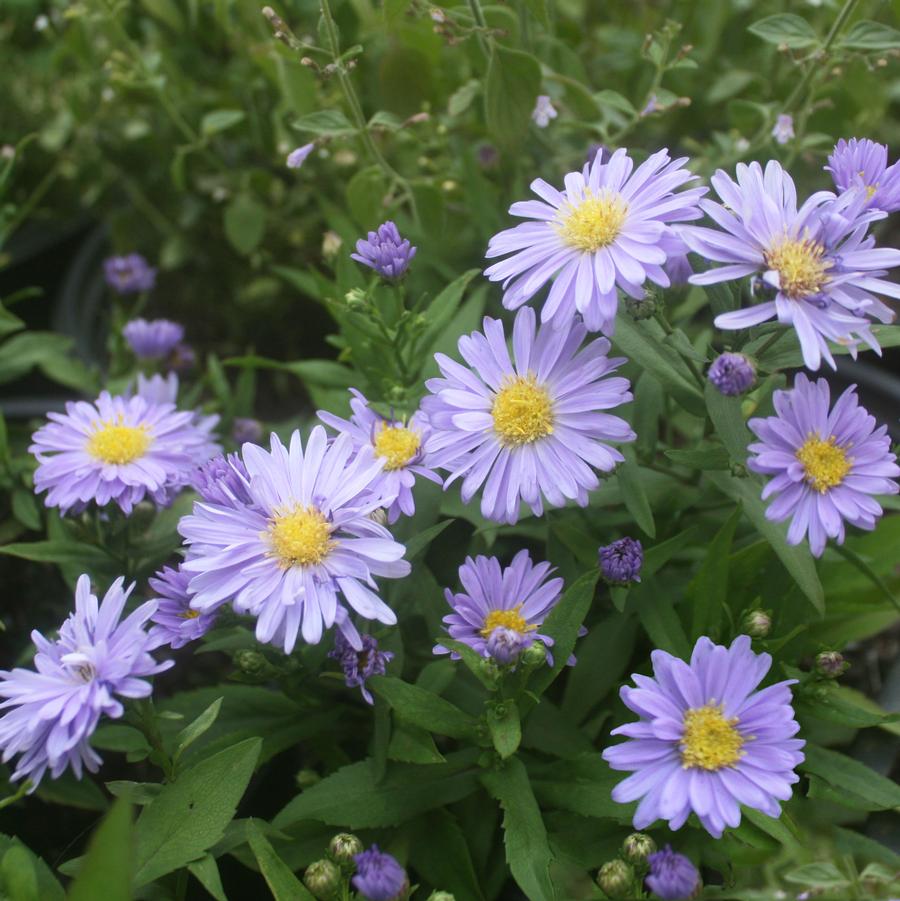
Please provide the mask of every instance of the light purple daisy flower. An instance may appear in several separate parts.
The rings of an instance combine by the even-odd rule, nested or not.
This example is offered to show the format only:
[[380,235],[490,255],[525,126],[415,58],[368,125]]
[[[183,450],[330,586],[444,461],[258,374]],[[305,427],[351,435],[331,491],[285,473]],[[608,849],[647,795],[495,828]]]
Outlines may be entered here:
[[249,491],[249,475],[243,461],[237,453],[215,456],[191,473],[190,483],[204,501],[221,506],[227,506],[238,510],[253,505],[254,501]]
[[790,679],[757,691],[772,662],[770,654],[754,654],[749,636],[740,635],[726,649],[703,636],[697,640],[689,664],[659,649],[651,653],[654,677],[632,674],[637,688],[621,687],[620,698],[641,719],[614,729],[612,735],[624,735],[630,740],[606,749],[602,756],[613,769],[633,772],[613,789],[612,798],[622,804],[641,799],[633,818],[635,828],[644,829],[658,819],[667,820],[671,829],[680,829],[692,811],[712,837],[720,838],[726,826],[737,828],[741,819],[740,805],[751,807],[777,819],[781,812],[779,801],[787,801],[798,778],[793,769],[803,761],[803,740],[792,738],[799,730],[791,704]]
[[173,404],[153,404],[138,396],[128,398],[113,396],[104,391],[94,403],[67,402],[65,414],[50,412],[50,422],[35,432],[29,449],[39,463],[34,476],[35,492],[47,491],[45,506],[59,508],[64,513],[92,501],[101,507],[113,501],[129,516],[135,505],[148,496],[161,505],[170,500],[172,491],[186,483],[191,472],[211,447],[209,432],[196,425],[194,412],[176,410]]
[[289,153],[286,159],[286,166],[291,169],[298,169],[302,167],[307,158],[315,148],[315,142],[298,147]]
[[91,590],[89,576],[83,575],[78,578],[75,595],[75,610],[61,627],[57,641],[49,641],[36,629],[31,636],[37,650],[34,660],[35,670],[22,668],[0,672],[0,697],[5,698],[0,708],[7,710],[0,719],[0,743],[4,764],[16,755],[21,755],[11,779],[30,779],[35,788],[47,770],[55,780],[69,767],[80,779],[84,768],[95,773],[102,760],[89,743],[102,715],[119,719],[125,710],[117,697],[142,698],[151,695],[152,687],[144,678],[168,669],[172,662],[157,663],[149,653],[154,645],[144,626],[157,605],[147,601],[120,622],[125,603],[135,584],[124,590],[122,577],[111,584],[101,604]]
[[889,212],[900,210],[900,161],[888,166],[888,147],[866,139],[852,138],[848,141],[840,138],[828,160],[825,170],[830,172],[835,185],[840,192],[860,187],[866,192],[867,206]]
[[386,674],[386,666],[395,656],[393,652],[379,650],[378,642],[375,637],[367,634],[361,636],[362,648],[355,648],[339,630],[335,635],[334,649],[328,653],[329,657],[338,661],[342,668],[346,686],[350,688],[359,687],[363,698],[370,705],[374,705],[373,697],[366,685],[366,681],[373,676]]
[[122,334],[135,356],[142,359],[158,359],[167,355],[184,337],[184,327],[180,324],[166,319],[146,320],[142,318],[137,318],[126,323],[122,330]]
[[444,487],[463,476],[461,496],[466,504],[483,485],[481,513],[490,519],[514,524],[519,516],[520,499],[526,502],[536,516],[542,514],[544,498],[552,506],[563,506],[568,498],[585,507],[589,492],[600,485],[594,469],[610,473],[624,457],[606,441],[628,442],[636,438],[627,421],[604,412],[632,400],[628,379],[607,376],[626,360],[606,357],[611,344],[603,337],[581,347],[587,329],[577,321],[567,330],[544,327],[537,331],[534,309],[525,306],[516,316],[512,339],[514,363],[508,351],[502,322],[485,317],[481,331],[460,337],[458,349],[471,370],[439,353],[435,358],[444,378],[429,379],[425,385],[432,394],[421,403],[433,429],[428,444],[430,464],[451,471]]
[[[450,638],[466,644],[483,657],[491,656],[489,645],[494,634],[499,631],[516,633],[519,652],[531,646],[537,638],[549,648],[554,643],[552,638],[537,631],[562,595],[563,581],[560,577],[547,579],[554,570],[549,562],[533,563],[527,551],[523,549],[517,553],[508,567],[502,568],[497,558],[484,556],[468,557],[459,569],[459,577],[463,591],[456,594],[445,588],[445,598],[453,612],[442,619]],[[496,638],[501,647],[510,645],[509,636],[505,634]],[[433,649],[436,654],[449,653],[446,647],[438,645]],[[459,655],[452,651],[451,656],[456,660]],[[499,663],[511,662],[497,658]],[[548,660],[553,660],[548,651]]]
[[414,413],[407,422],[386,419],[374,411],[362,393],[355,389],[349,389],[353,397],[350,404],[353,415],[347,420],[325,411],[317,411],[319,419],[336,430],[350,435],[356,449],[371,448],[372,453],[383,462],[382,489],[385,496],[394,498],[388,508],[388,523],[394,523],[402,515],[411,516],[415,511],[413,492],[416,475],[441,485],[441,478],[429,467],[426,448],[430,430],[426,418],[419,412]]
[[157,605],[151,619],[154,624],[150,632],[154,647],[167,645],[174,649],[178,649],[206,634],[213,625],[217,617],[217,613],[202,614],[191,607],[188,585],[192,575],[181,568],[165,567],[148,580],[150,588],[157,594],[153,599]]
[[751,419],[748,425],[760,440],[747,448],[753,454],[747,464],[752,471],[771,477],[762,493],[763,500],[777,495],[766,511],[767,518],[778,523],[791,517],[787,542],[797,545],[807,534],[812,553],[817,557],[823,553],[828,536],[842,544],[845,536],[845,521],[861,529],[872,530],[883,509],[872,495],[897,494],[900,488],[895,480],[900,474],[885,425],[876,429],[876,421],[858,402],[854,385],[847,389],[830,409],[830,388],[823,378],[812,384],[802,372],[795,377],[793,390],[776,391],[773,400],[777,416]]
[[363,617],[394,625],[397,615],[371,590],[373,576],[399,578],[409,574],[410,564],[402,558],[405,548],[369,515],[387,503],[381,485],[382,462],[367,453],[356,452],[350,435],[340,435],[329,445],[324,427],[313,427],[305,450],[298,431],[294,431],[288,448],[273,433],[270,452],[246,443],[241,453],[249,478],[245,485],[253,504],[239,507],[208,502],[195,502],[193,514],[182,518],[178,527],[188,546],[189,556],[181,567],[194,575],[189,585],[193,608],[206,613],[229,601],[237,612],[257,616],[256,637],[260,642],[279,644],[290,654],[302,629],[303,641],[315,644],[325,630],[336,623],[354,648],[362,649],[361,640],[338,596]]
[[356,244],[356,252],[350,255],[352,259],[376,271],[385,279],[394,280],[401,278],[406,272],[417,251],[417,247],[411,246],[409,240],[402,238],[394,222],[389,220],[380,225],[377,230],[368,232],[367,238],[358,240]]
[[409,881],[405,870],[393,856],[380,850],[374,843],[370,848],[354,856],[353,860],[356,866],[356,873],[352,880],[353,888],[367,901],[393,901],[400,898],[409,887]]
[[153,289],[155,285],[157,270],[149,265],[144,257],[136,253],[108,258],[103,263],[105,279],[108,285],[122,295],[147,292]]
[[503,306],[514,310],[534,296],[551,278],[553,282],[541,313],[542,320],[564,329],[579,312],[588,330],[612,334],[617,307],[617,287],[638,300],[644,296],[643,285],[648,280],[666,288],[671,283],[663,268],[675,247],[670,223],[698,219],[701,214],[696,204],[707,189],[695,188],[675,194],[674,190],[695,177],[683,167],[686,158],[671,160],[666,150],[659,151],[636,168],[624,149],[619,149],[604,163],[600,153],[581,171],[565,175],[565,191],[559,191],[540,178],[532,182],[531,189],[540,199],[513,203],[509,213],[532,221],[498,233],[489,242],[486,258],[507,257],[484,270],[489,280],[504,282]]
[[849,346],[853,354],[859,339],[879,351],[868,316],[889,323],[894,315],[872,292],[900,298],[900,286],[882,279],[887,269],[900,264],[900,250],[874,248],[874,238],[866,235],[869,223],[886,215],[876,210],[864,211],[865,195],[860,191],[847,192],[836,199],[831,192],[816,192],[798,209],[794,182],[777,161],[769,161],[764,171],[758,163],[737,165],[737,183],[720,169],[711,180],[723,204],[703,200],[700,205],[721,230],[692,226],[681,227],[680,234],[693,251],[706,258],[728,264],[690,277],[692,284],[707,285],[757,274],[775,296],[748,308],[718,315],[714,325],[724,329],[744,329],[774,318],[796,330],[806,367],[817,370],[823,357],[834,367],[828,339]]

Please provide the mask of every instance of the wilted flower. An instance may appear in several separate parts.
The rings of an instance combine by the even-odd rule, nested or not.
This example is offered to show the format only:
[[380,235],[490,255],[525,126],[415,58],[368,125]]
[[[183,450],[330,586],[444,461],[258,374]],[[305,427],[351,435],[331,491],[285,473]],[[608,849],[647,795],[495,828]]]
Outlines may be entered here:
[[178,649],[206,634],[215,622],[217,613],[203,614],[191,608],[188,586],[191,576],[180,567],[174,568],[166,566],[148,580],[150,588],[156,595],[152,600],[156,602],[156,609],[150,618],[154,624],[149,634],[155,648],[164,645]]
[[299,147],[290,152],[286,160],[287,167],[291,169],[299,169],[304,163],[307,158],[315,148],[314,142]]
[[106,283],[121,295],[151,291],[155,285],[157,270],[149,265],[144,257],[136,253],[106,259],[103,264]]
[[55,780],[69,767],[80,779],[84,768],[95,773],[102,760],[89,743],[102,715],[119,719],[125,710],[117,697],[138,698],[150,696],[152,688],[145,678],[167,669],[172,662],[157,663],[149,653],[154,644],[144,627],[157,605],[147,601],[120,622],[125,603],[134,586],[124,589],[122,577],[113,582],[100,604],[91,591],[89,576],[80,575],[75,591],[75,610],[62,625],[57,641],[49,641],[36,629],[31,636],[37,650],[34,662],[35,670],[20,668],[0,672],[0,697],[6,698],[0,706],[6,711],[0,720],[0,743],[4,764],[16,755],[20,755],[12,780],[28,778],[35,788],[47,770]]
[[756,379],[756,373],[755,368],[751,360],[742,354],[727,352],[718,356],[707,372],[707,377],[720,393],[726,396],[738,396],[743,394],[752,387]]
[[547,95],[539,95],[531,115],[532,119],[538,127],[545,128],[549,125],[551,120],[556,118],[558,114],[551,101],[551,98]]
[[849,347],[853,354],[859,339],[879,350],[868,316],[887,323],[894,318],[890,309],[874,296],[873,292],[900,298],[900,287],[881,278],[888,268],[900,265],[900,250],[874,248],[874,237],[866,237],[867,224],[886,215],[875,210],[864,211],[866,199],[862,191],[847,192],[836,199],[830,192],[815,193],[798,210],[794,182],[777,161],[769,161],[764,172],[758,163],[737,166],[737,183],[720,169],[711,180],[723,203],[704,200],[699,204],[721,230],[692,226],[681,227],[680,234],[692,250],[705,258],[729,264],[691,276],[692,284],[707,285],[757,274],[776,292],[774,299],[715,317],[715,326],[725,329],[745,329],[773,319],[795,328],[806,367],[817,370],[823,357],[834,367],[828,339]]
[[[517,553],[508,567],[503,570],[497,558],[477,556],[474,560],[468,556],[459,570],[459,578],[464,591],[456,594],[445,588],[444,596],[453,612],[442,619],[451,638],[466,644],[482,656],[494,656],[501,665],[510,662],[490,654],[489,643],[494,638],[494,649],[502,652],[517,645],[520,652],[529,647],[537,639],[548,647],[553,645],[553,639],[537,631],[561,596],[564,581],[560,578],[547,579],[554,570],[548,562],[534,564],[525,549]],[[515,637],[493,637],[498,628],[513,633]],[[438,644],[434,649],[435,654],[447,653],[448,649]],[[459,656],[454,652],[450,652],[455,659]]]
[[585,507],[589,492],[600,485],[591,468],[607,473],[625,458],[606,441],[634,441],[635,434],[625,420],[605,412],[633,399],[627,378],[605,378],[626,360],[606,357],[611,343],[602,337],[581,348],[587,330],[578,322],[565,331],[544,326],[536,332],[536,315],[529,306],[517,313],[513,330],[513,362],[507,349],[503,323],[485,317],[482,331],[460,337],[457,347],[471,370],[441,354],[434,356],[443,376],[425,382],[431,394],[421,404],[431,423],[430,464],[450,471],[445,487],[462,476],[462,500],[466,504],[483,485],[481,512],[488,519],[510,523],[517,522],[521,500],[528,504],[535,515],[542,515],[545,500],[556,508],[571,500]]
[[313,427],[305,448],[298,431],[294,431],[288,448],[273,433],[270,453],[250,443],[243,447],[243,460],[249,479],[241,479],[253,504],[195,503],[193,513],[180,519],[179,527],[190,552],[182,567],[195,575],[190,584],[192,607],[206,613],[229,601],[237,612],[257,616],[256,637],[260,642],[280,644],[290,654],[302,629],[303,641],[316,644],[325,630],[336,623],[353,647],[362,650],[362,642],[338,595],[363,617],[394,625],[397,616],[371,589],[373,575],[397,578],[409,574],[410,564],[402,559],[404,549],[385,528],[370,520],[369,513],[387,503],[380,490],[381,463],[369,454],[355,453],[350,436],[340,435],[329,445],[324,427]]
[[700,877],[698,870],[687,857],[674,851],[667,845],[664,849],[649,856],[650,872],[645,881],[648,887],[664,901],[686,901],[692,897],[699,885]]
[[356,253],[350,254],[352,259],[376,271],[385,279],[393,280],[401,278],[406,272],[417,251],[407,239],[402,239],[394,222],[389,220],[379,226],[377,230],[369,232],[367,238],[358,240],[356,244]]
[[353,887],[368,901],[394,901],[408,886],[408,880],[405,870],[393,856],[380,850],[374,843],[369,849],[359,854],[354,858],[358,871],[352,880]]
[[377,638],[367,634],[361,636],[361,648],[355,648],[339,630],[335,635],[335,642],[333,650],[327,656],[338,661],[343,669],[346,687],[350,688],[359,687],[363,698],[371,706],[374,702],[372,696],[366,685],[367,679],[373,676],[386,674],[386,665],[395,657],[392,652],[379,650]]
[[674,190],[695,177],[682,167],[687,158],[671,160],[666,150],[658,151],[633,171],[633,162],[624,149],[618,149],[606,163],[598,156],[580,172],[568,173],[562,193],[540,178],[532,182],[530,189],[542,199],[517,202],[510,209],[511,215],[533,220],[500,232],[490,240],[486,258],[507,257],[484,270],[489,280],[503,282],[505,307],[516,310],[552,279],[552,284],[541,313],[542,322],[552,321],[557,328],[565,329],[579,312],[588,331],[613,332],[617,305],[617,287],[632,297],[641,298],[646,279],[666,288],[671,283],[663,268],[674,249],[672,223],[700,218],[696,204],[706,188],[694,188],[675,195]]
[[830,388],[824,378],[812,384],[802,372],[795,377],[793,391],[775,391],[774,403],[777,416],[751,419],[747,424],[760,440],[747,448],[752,455],[747,464],[750,469],[770,477],[762,493],[763,500],[778,495],[765,511],[767,519],[778,522],[791,518],[787,538],[789,543],[798,544],[808,534],[810,548],[816,557],[823,553],[828,536],[842,544],[845,536],[845,521],[862,529],[872,530],[883,509],[872,495],[897,494],[900,488],[895,480],[900,474],[885,425],[876,429],[876,421],[858,402],[854,385],[845,391],[830,410]]
[[635,582],[640,582],[640,574],[643,563],[643,549],[640,541],[629,537],[625,537],[605,546],[601,546],[598,551],[599,563],[603,579],[614,585],[625,585]]
[[340,433],[349,435],[356,449],[366,448],[382,462],[383,469],[381,490],[385,496],[392,499],[388,507],[388,523],[394,523],[402,514],[410,516],[416,511],[412,493],[416,475],[441,485],[441,479],[430,467],[426,452],[426,445],[430,431],[426,417],[416,411],[407,422],[386,419],[374,411],[362,393],[350,388],[352,415],[348,421],[322,409],[317,414],[320,420]]
[[865,191],[868,207],[890,212],[900,210],[900,162],[887,166],[887,146],[865,139],[852,138],[848,141],[840,139],[829,157],[825,169],[830,172],[836,187],[841,191],[859,188]]
[[777,118],[771,134],[775,141],[780,145],[784,145],[795,138],[793,118],[790,114],[780,114]]
[[735,828],[740,824],[742,804],[777,818],[782,813],[779,802],[791,798],[791,785],[799,780],[793,769],[804,760],[802,740],[793,738],[799,729],[791,704],[791,680],[756,690],[772,663],[769,654],[754,654],[749,636],[738,636],[728,648],[716,645],[706,637],[698,638],[689,664],[663,651],[652,651],[654,678],[634,673],[635,688],[623,686],[619,694],[627,707],[639,715],[639,720],[613,729],[612,735],[625,735],[631,740],[605,749],[603,757],[613,769],[634,772],[612,790],[612,798],[621,804],[641,799],[633,819],[635,828],[644,829],[658,819],[668,820],[670,828],[677,831],[693,811],[711,836],[720,838],[726,826]]
[[123,328],[122,334],[135,356],[142,359],[158,359],[167,355],[184,338],[184,327],[178,323],[164,319],[160,319],[148,321],[142,318],[129,321]]

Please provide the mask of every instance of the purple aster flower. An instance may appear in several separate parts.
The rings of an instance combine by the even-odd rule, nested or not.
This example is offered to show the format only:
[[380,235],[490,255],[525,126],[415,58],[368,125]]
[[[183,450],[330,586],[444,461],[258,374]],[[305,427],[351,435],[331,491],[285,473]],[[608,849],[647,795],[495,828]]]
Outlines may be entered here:
[[603,577],[607,582],[617,585],[625,585],[635,582],[640,582],[640,574],[643,563],[643,549],[640,541],[629,537],[624,537],[609,545],[600,547],[598,553],[600,569]]
[[142,318],[129,321],[123,328],[122,333],[135,356],[142,359],[159,359],[169,353],[184,337],[184,327],[177,323],[164,319],[160,319],[148,321]]
[[249,491],[249,475],[243,461],[237,453],[215,456],[195,470],[191,475],[190,483],[205,502],[238,510],[253,505],[254,501]]
[[791,704],[791,680],[756,690],[772,664],[770,655],[752,653],[750,637],[741,634],[726,649],[701,636],[697,641],[689,664],[659,649],[651,655],[655,677],[633,674],[637,688],[622,687],[620,695],[626,706],[641,718],[611,731],[631,740],[605,749],[603,757],[613,769],[633,772],[613,789],[612,798],[621,804],[641,799],[633,818],[634,827],[643,829],[661,817],[674,830],[681,828],[692,811],[712,837],[720,838],[726,826],[737,828],[741,819],[741,804],[776,818],[781,814],[779,802],[791,798],[791,785],[799,780],[793,769],[803,761],[803,740],[793,738],[799,729]]
[[356,244],[356,253],[350,255],[352,259],[378,272],[383,278],[392,280],[401,278],[406,272],[417,251],[407,239],[402,239],[394,222],[389,220],[378,227],[377,231],[368,233],[367,239],[358,240]]
[[539,128],[545,128],[549,126],[551,120],[558,116],[558,112],[554,107],[548,95],[539,95],[531,115],[532,119]]
[[628,379],[607,376],[626,360],[607,356],[611,343],[603,337],[581,347],[587,329],[577,321],[567,330],[544,327],[536,331],[535,310],[526,306],[517,313],[513,329],[513,362],[507,349],[503,323],[485,317],[483,330],[459,338],[458,349],[471,370],[439,353],[435,358],[443,376],[425,382],[431,394],[421,404],[430,421],[429,458],[432,465],[451,471],[444,488],[463,476],[461,496],[465,504],[484,485],[480,512],[489,519],[513,523],[518,520],[520,499],[528,504],[535,515],[542,515],[544,498],[552,506],[563,506],[568,498],[585,507],[589,492],[600,484],[592,468],[609,473],[624,457],[606,441],[629,442],[636,436],[626,421],[605,411],[632,400]]
[[852,138],[848,141],[840,139],[828,159],[829,165],[824,168],[831,173],[836,188],[842,192],[857,188],[864,189],[869,207],[889,212],[900,210],[900,162],[887,166],[888,148],[871,140]]
[[147,581],[156,595],[153,599],[158,605],[150,620],[154,623],[150,633],[154,648],[167,645],[174,649],[178,649],[206,634],[213,625],[217,617],[216,613],[203,614],[191,608],[188,586],[192,575],[179,568],[165,567]]
[[[552,638],[537,631],[561,596],[564,581],[560,578],[547,579],[554,570],[549,562],[534,564],[526,550],[520,550],[507,568],[502,568],[497,558],[477,556],[474,560],[468,556],[459,570],[459,578],[464,591],[456,594],[445,588],[444,596],[453,612],[443,619],[450,638],[465,643],[483,657],[494,656],[488,646],[492,639],[494,650],[502,652],[512,646],[509,635],[493,635],[498,629],[516,634],[520,652],[530,647],[537,638],[549,647],[554,643]],[[448,653],[448,649],[438,644],[434,649],[435,654]],[[457,660],[459,655],[452,651],[451,656]]]
[[659,103],[656,93],[650,95],[645,106],[638,115],[642,118],[650,115],[664,108]]
[[484,270],[490,280],[504,282],[504,306],[514,310],[534,296],[551,278],[553,282],[541,313],[542,322],[552,321],[557,328],[565,328],[579,312],[588,330],[612,334],[617,307],[616,285],[628,295],[641,299],[646,279],[666,288],[671,283],[663,268],[673,247],[673,231],[669,223],[699,218],[701,214],[696,205],[706,188],[694,188],[675,195],[674,190],[695,177],[682,167],[687,158],[671,160],[666,150],[657,152],[632,172],[634,163],[625,150],[619,149],[605,162],[598,156],[581,171],[565,175],[565,190],[561,192],[539,178],[531,183],[532,191],[542,199],[513,203],[510,213],[533,221],[500,232],[490,240],[486,258],[507,257]]
[[335,635],[334,649],[327,656],[338,661],[343,669],[346,687],[350,688],[359,687],[363,698],[370,705],[374,704],[372,696],[366,685],[366,681],[372,676],[385,674],[387,664],[395,656],[392,652],[379,650],[377,639],[367,634],[361,636],[362,648],[355,648],[339,630]]
[[509,665],[516,662],[526,646],[530,646],[530,638],[527,634],[512,628],[498,626],[491,631],[486,643],[486,654],[501,665]]
[[693,284],[706,285],[757,274],[776,293],[774,298],[747,308],[719,315],[714,324],[724,329],[745,329],[773,318],[796,329],[806,367],[817,370],[823,357],[834,367],[827,339],[849,346],[854,355],[858,339],[880,350],[870,328],[869,316],[889,323],[894,315],[872,292],[900,298],[900,286],[882,279],[886,269],[900,264],[900,250],[874,248],[874,238],[865,236],[869,223],[886,215],[876,210],[863,211],[866,197],[861,191],[850,191],[837,198],[829,192],[814,193],[798,210],[794,182],[778,163],[770,160],[764,172],[758,163],[737,166],[737,183],[720,169],[711,180],[724,204],[703,200],[700,205],[721,230],[691,226],[681,227],[681,235],[693,251],[706,258],[728,264],[690,277]]
[[393,856],[380,850],[374,843],[370,848],[354,857],[357,872],[352,880],[353,888],[369,901],[394,901],[407,889],[409,884],[406,872]]
[[699,885],[701,875],[688,857],[673,851],[668,844],[664,849],[648,856],[650,872],[645,881],[647,886],[664,901],[684,901],[691,898]]
[[149,265],[144,257],[136,253],[123,256],[107,258],[103,264],[106,283],[121,295],[147,292],[153,289],[155,285],[157,270]]
[[286,162],[286,166],[291,169],[297,169],[301,168],[307,158],[315,148],[314,142],[299,147],[293,150],[287,157]]
[[685,242],[676,237],[671,243],[668,258],[664,270],[670,281],[672,286],[685,285],[694,273],[688,257],[689,248]]
[[823,378],[812,384],[801,372],[795,378],[793,390],[776,391],[773,400],[777,416],[751,419],[748,425],[760,440],[747,448],[754,455],[746,463],[751,470],[771,477],[762,493],[763,499],[778,495],[766,510],[766,518],[776,522],[791,518],[787,539],[790,544],[798,544],[807,533],[812,554],[821,556],[828,536],[843,544],[845,533],[844,522],[871,531],[883,510],[873,495],[898,493],[897,478],[900,474],[885,425],[876,429],[876,421],[858,402],[854,385],[845,391],[830,410],[830,388]]
[[418,411],[406,422],[386,419],[375,412],[360,391],[350,388],[352,414],[349,421],[325,411],[317,411],[319,419],[339,432],[350,435],[356,449],[371,448],[372,453],[383,462],[382,489],[385,496],[393,498],[388,508],[388,523],[394,523],[402,514],[410,516],[415,512],[413,490],[416,475],[441,485],[441,478],[429,467],[425,449],[430,430],[426,418]]
[[792,116],[788,114],[779,114],[771,133],[774,140],[780,145],[784,145],[793,140],[795,136]]
[[104,390],[94,404],[82,401],[66,403],[66,414],[48,413],[49,422],[34,433],[29,450],[39,462],[34,478],[35,492],[47,491],[46,507],[59,507],[62,513],[91,501],[102,507],[113,500],[128,516],[135,505],[148,496],[161,505],[169,500],[171,490],[186,483],[190,473],[212,446],[208,431],[196,424],[194,412],[176,410],[172,403],[152,404],[139,395],[128,398],[113,396]]
[[243,460],[250,480],[245,484],[253,504],[241,507],[205,502],[195,502],[193,514],[183,517],[178,525],[191,554],[181,566],[194,575],[189,585],[193,608],[206,613],[229,601],[237,612],[257,616],[256,637],[260,642],[280,644],[290,654],[302,629],[303,641],[315,644],[320,640],[324,629],[336,623],[352,646],[360,650],[363,644],[338,595],[361,616],[392,625],[397,621],[394,613],[371,589],[373,576],[399,578],[409,574],[410,564],[402,558],[405,548],[368,515],[390,501],[381,493],[381,461],[366,453],[356,453],[351,436],[341,434],[329,445],[324,427],[313,428],[305,448],[297,430],[286,448],[273,433],[270,453],[250,443],[243,446]]
[[232,423],[231,437],[233,441],[239,445],[249,442],[252,443],[257,443],[263,438],[263,427],[261,422],[257,419],[246,417],[235,417]]
[[84,768],[95,773],[102,760],[89,743],[101,716],[120,718],[125,710],[117,697],[138,698],[150,696],[152,688],[143,678],[167,669],[172,662],[157,663],[149,653],[154,645],[144,627],[157,605],[147,601],[120,622],[125,603],[135,584],[124,590],[122,577],[112,583],[101,604],[91,592],[89,576],[83,575],[78,578],[75,595],[75,610],[62,626],[56,641],[49,641],[36,629],[31,636],[37,650],[34,660],[35,670],[20,668],[0,672],[0,697],[6,698],[0,706],[6,711],[0,719],[0,743],[4,764],[16,755],[21,755],[11,779],[29,778],[35,788],[47,770],[55,780],[69,767],[80,779]]
[[751,388],[757,378],[755,368],[751,360],[742,354],[726,352],[718,356],[707,372],[707,377],[720,393],[727,396],[738,396],[743,394]]

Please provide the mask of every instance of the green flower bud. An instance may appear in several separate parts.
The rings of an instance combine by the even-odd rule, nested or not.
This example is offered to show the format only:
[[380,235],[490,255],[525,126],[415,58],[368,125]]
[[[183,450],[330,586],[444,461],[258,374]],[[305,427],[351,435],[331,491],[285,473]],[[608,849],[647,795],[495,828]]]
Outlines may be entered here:
[[632,899],[636,897],[635,888],[635,873],[631,865],[620,859],[616,859],[607,862],[602,866],[597,875],[596,880],[599,886],[610,899]]
[[361,311],[367,308],[368,300],[365,291],[360,288],[353,288],[345,294],[345,302],[351,311]]
[[656,296],[649,290],[647,290],[644,298],[639,300],[628,296],[624,297],[624,303],[625,309],[628,314],[633,320],[638,321],[645,320],[653,317],[659,306]]
[[249,676],[264,678],[273,673],[275,669],[261,652],[253,649],[242,649],[234,653],[233,660],[236,667],[243,673]]
[[632,833],[627,837],[623,843],[623,852],[626,859],[631,863],[637,865],[645,865],[650,854],[654,853],[657,849],[655,841],[649,836],[643,833]]
[[772,622],[770,612],[760,609],[748,610],[743,618],[742,623],[743,631],[752,638],[757,639],[761,639],[767,637],[771,629]]
[[303,877],[303,881],[308,890],[320,901],[332,901],[340,889],[342,881],[342,875],[336,864],[329,860],[323,859],[313,863],[307,867]]
[[334,836],[330,841],[328,851],[330,858],[343,867],[348,867],[352,868],[354,864],[353,860],[354,856],[362,852],[364,847],[360,839],[353,834],[345,833],[341,833]]
[[501,675],[500,670],[496,662],[491,658],[482,658],[479,662],[478,666],[480,671],[486,677],[490,684],[496,686],[499,682]]
[[546,662],[546,649],[542,642],[536,641],[522,652],[520,659],[521,664],[527,668],[535,668],[542,665]]
[[305,768],[298,771],[295,776],[295,781],[298,787],[302,790],[309,788],[319,782],[321,778],[319,774],[313,769]]
[[841,653],[837,651],[823,651],[816,656],[815,667],[818,674],[827,678],[836,679],[848,669],[850,664],[846,661]]
[[449,892],[443,891],[434,891],[425,901],[456,901],[455,896]]

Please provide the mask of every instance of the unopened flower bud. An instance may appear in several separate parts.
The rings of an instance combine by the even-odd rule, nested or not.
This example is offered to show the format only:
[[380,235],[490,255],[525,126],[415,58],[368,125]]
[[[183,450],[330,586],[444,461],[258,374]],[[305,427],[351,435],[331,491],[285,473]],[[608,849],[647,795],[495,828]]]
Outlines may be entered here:
[[649,855],[655,852],[657,848],[655,841],[649,836],[643,833],[632,833],[623,841],[623,851],[624,855],[629,862],[635,865],[641,865],[646,864]]
[[301,790],[307,789],[318,783],[321,779],[319,773],[312,769],[308,768],[303,768],[296,773],[295,778],[295,782]]
[[244,673],[251,676],[260,676],[264,675],[274,668],[260,651],[252,649],[242,649],[235,652],[233,659],[234,664]]
[[635,874],[631,865],[620,859],[615,859],[604,864],[599,871],[596,878],[598,884],[605,894],[611,899],[630,899],[635,897]]
[[366,293],[362,288],[353,288],[345,294],[344,300],[348,308],[352,311],[362,311],[367,307],[368,303]]
[[339,833],[332,838],[329,844],[328,853],[334,862],[343,867],[352,867],[355,855],[359,854],[363,851],[364,847],[360,839],[354,835],[349,833]]
[[455,896],[449,892],[443,891],[434,891],[425,901],[456,901]]
[[742,354],[727,352],[717,357],[710,367],[707,374],[708,379],[720,393],[726,396],[739,396],[749,390],[756,381],[756,373],[755,368],[751,360]]
[[309,865],[305,871],[302,882],[318,901],[332,901],[341,886],[342,877],[338,866],[330,860],[324,858]]
[[636,321],[646,320],[653,317],[658,307],[657,300],[653,294],[648,291],[642,299],[638,299],[628,296],[625,297],[624,304],[626,311],[631,318]]
[[640,582],[640,574],[643,563],[643,553],[641,541],[628,537],[624,537],[607,546],[601,546],[598,551],[599,564],[602,576],[607,583],[614,585],[626,585],[636,582]]
[[546,662],[546,649],[543,643],[539,641],[534,641],[522,652],[521,659],[521,664],[527,668],[534,668],[540,666]]
[[500,670],[495,660],[489,657],[483,658],[479,661],[479,669],[481,672],[491,684],[496,684],[500,678]]
[[772,623],[770,612],[760,609],[748,610],[743,618],[742,624],[744,632],[752,638],[757,639],[761,639],[767,637],[770,631]]
[[341,248],[343,243],[342,238],[337,233],[332,230],[328,230],[323,234],[322,249],[322,254],[326,259],[330,259],[337,255]]
[[850,665],[839,651],[823,651],[818,654],[816,658],[815,665],[816,671],[821,675],[832,679],[837,678],[845,672]]

